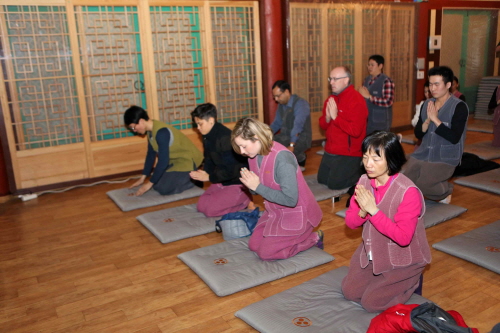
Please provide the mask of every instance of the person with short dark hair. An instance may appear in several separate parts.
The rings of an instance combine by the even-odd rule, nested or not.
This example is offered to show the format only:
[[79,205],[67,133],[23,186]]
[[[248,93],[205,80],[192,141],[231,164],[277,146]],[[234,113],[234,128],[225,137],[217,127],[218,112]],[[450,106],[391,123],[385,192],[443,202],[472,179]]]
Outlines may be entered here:
[[263,260],[273,260],[289,258],[316,245],[323,249],[323,231],[314,232],[313,229],[319,225],[323,215],[319,206],[305,180],[294,156],[286,147],[274,141],[272,131],[269,126],[253,118],[243,118],[237,122],[232,132],[231,138],[233,147],[236,152],[248,157],[250,171],[244,167],[241,171],[241,182],[252,191],[262,196],[265,200],[265,210],[258,222],[249,240],[249,249],[257,254]]
[[278,107],[274,121],[270,125],[274,135],[274,140],[282,144],[294,153],[300,166],[304,167],[307,158],[305,151],[311,147],[312,141],[312,132],[310,111],[310,107],[307,101],[295,94],[291,94],[291,88],[289,83],[283,80],[277,80],[272,87],[272,92],[274,100],[278,103]]
[[[142,135],[146,135],[148,140],[148,149],[145,161],[142,176],[131,187],[141,186],[135,193],[136,196],[140,196],[152,188],[163,195],[169,195],[179,193],[191,188],[195,185],[191,180],[189,172],[196,169],[201,163],[203,158],[201,153],[192,142],[186,136],[173,126],[156,120],[150,119],[146,111],[142,108],[138,106],[132,106],[125,111],[124,116],[124,122],[126,126],[136,134]],[[145,182],[146,178],[151,174],[156,158],[158,158],[156,166],[150,180]]]
[[367,134],[369,134],[376,130],[382,130],[389,131],[392,124],[392,106],[394,102],[394,93],[395,85],[391,78],[384,74],[383,71],[385,64],[385,60],[383,56],[379,55],[373,55],[369,57],[367,66],[369,74],[365,79],[363,85],[358,90],[363,97],[365,98],[368,109],[368,115]]
[[404,168],[403,173],[414,182],[428,199],[447,203],[451,202],[451,194],[453,190],[453,184],[448,181],[453,174],[462,157],[465,142],[466,126],[469,112],[467,104],[451,94],[449,90],[454,77],[453,72],[448,66],[438,66],[430,69],[428,73],[430,91],[432,96],[423,105],[419,120],[414,130],[415,136],[423,141],[419,147],[413,152]]
[[361,144],[366,134],[368,110],[364,99],[351,83],[351,73],[348,67],[342,66],[333,69],[328,78],[331,87],[332,93],[324,102],[322,115],[319,119],[319,125],[325,131],[326,141],[324,149],[325,151],[320,164],[317,177],[318,183],[323,184],[334,190],[340,190],[354,186],[362,173],[361,162]]
[[342,291],[346,299],[360,303],[369,312],[383,311],[392,306],[407,301],[419,285],[420,277],[425,267],[431,260],[430,248],[427,241],[423,219],[425,208],[423,195],[414,183],[404,175],[399,172],[406,161],[404,151],[396,135],[386,131],[375,131],[364,139],[362,146],[364,167],[366,172],[359,180],[347,211],[345,220],[348,227],[354,229],[363,226],[363,241],[352,255],[348,273],[342,282]]
[[251,200],[251,196],[249,192],[239,179],[241,168],[248,167],[247,159],[235,153],[232,147],[231,140],[231,130],[217,121],[217,110],[214,104],[206,103],[197,106],[191,113],[192,119],[203,138],[204,157],[203,170],[190,171],[191,178],[197,181],[206,182],[210,180],[211,184],[208,188],[200,197],[197,204],[197,210],[210,217],[219,216],[244,209],[248,207]]
[[464,95],[458,90],[459,88],[460,87],[458,78],[455,76],[454,75],[453,80],[450,89],[451,94],[458,98],[464,102],[466,102],[466,100],[465,95]]

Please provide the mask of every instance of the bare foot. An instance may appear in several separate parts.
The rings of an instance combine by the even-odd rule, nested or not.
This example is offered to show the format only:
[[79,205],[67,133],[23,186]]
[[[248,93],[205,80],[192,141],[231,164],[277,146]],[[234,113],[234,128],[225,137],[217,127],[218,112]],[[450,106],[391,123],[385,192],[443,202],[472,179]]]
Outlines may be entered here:
[[248,204],[247,209],[254,211],[252,210],[255,210],[256,207],[257,209],[257,207],[254,203],[253,201],[252,201]]

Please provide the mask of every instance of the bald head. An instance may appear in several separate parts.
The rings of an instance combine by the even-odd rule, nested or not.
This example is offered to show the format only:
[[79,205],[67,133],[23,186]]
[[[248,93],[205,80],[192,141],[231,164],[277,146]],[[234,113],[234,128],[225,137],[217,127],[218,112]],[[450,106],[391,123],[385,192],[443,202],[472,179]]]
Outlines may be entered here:
[[329,79],[331,87],[333,93],[338,94],[342,92],[350,83],[351,72],[350,71],[348,67],[344,66],[340,66],[333,69],[330,73]]

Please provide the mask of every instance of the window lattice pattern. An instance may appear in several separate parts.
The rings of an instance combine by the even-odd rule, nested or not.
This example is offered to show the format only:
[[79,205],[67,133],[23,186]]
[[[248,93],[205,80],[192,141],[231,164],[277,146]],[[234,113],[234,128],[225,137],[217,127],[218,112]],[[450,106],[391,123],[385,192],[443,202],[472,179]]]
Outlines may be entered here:
[[157,89],[160,120],[183,129],[191,127],[191,118],[190,113],[197,105],[205,102],[205,71],[202,47],[202,38],[204,31],[201,25],[202,8],[196,7],[184,7],[170,6],[168,7],[150,7],[151,19]]
[[[351,82],[357,86],[361,84],[368,73],[366,66],[369,55],[380,54],[386,58],[387,73],[396,82],[395,102],[400,102],[395,107],[395,126],[403,125],[412,100],[413,78],[414,6],[401,5],[336,2],[304,2],[292,1],[290,5],[290,24],[292,87],[303,97],[309,100],[312,112],[319,112],[331,89],[326,79],[332,68],[343,65],[349,66],[353,75]],[[317,72],[320,80],[314,80]]]
[[146,108],[146,104],[139,29],[137,7],[93,7],[77,6],[75,10],[80,48],[83,75],[90,129],[91,140],[96,141],[123,137],[133,134],[123,126],[123,111],[131,105],[137,105]]
[[[379,54],[388,57],[385,53],[388,33],[387,28],[387,8],[382,8],[378,7],[374,8],[363,9],[362,39],[363,43],[363,54],[362,58],[365,65],[368,61],[369,57],[374,54]],[[364,66],[363,75],[362,74],[363,80],[368,74],[366,66]],[[404,33],[409,33],[405,29]]]
[[354,9],[344,8],[340,7],[338,8],[333,8],[328,10],[328,67],[327,69],[328,73],[335,67],[341,65],[348,66],[354,76]]
[[[312,112],[321,112],[324,100],[331,88],[327,80],[330,71],[335,67],[343,65],[349,66],[354,75],[354,9],[341,6],[330,6],[323,8],[291,8],[291,35],[292,81],[294,91],[309,101]],[[324,47],[322,43],[322,31],[326,31],[328,44],[327,51],[326,68],[323,63],[322,51]],[[327,9],[327,22],[326,27],[322,27],[322,12]]]
[[411,99],[410,90],[410,83],[412,79],[410,76],[410,68],[412,65],[412,57],[409,46],[413,42],[412,37],[408,32],[412,31],[413,27],[412,13],[408,11],[396,10],[391,10],[391,59],[391,79],[394,81],[397,92],[395,95],[395,102],[402,101],[406,101]]
[[247,116],[258,117],[257,70],[255,54],[255,40],[254,13],[252,7],[225,7],[213,6],[211,10],[211,16],[213,51],[215,70],[215,78],[217,106],[221,122],[233,122]]
[[292,8],[291,13],[291,47],[292,69],[292,91],[308,101],[312,112],[321,112],[323,103],[325,96],[325,88],[328,84],[327,80],[328,74],[322,67],[322,53],[321,40],[322,36],[321,27],[321,10],[314,8]]
[[8,102],[15,135],[15,145],[17,150],[31,149],[69,144],[83,141],[81,128],[79,120],[79,111],[76,96],[75,80],[72,65],[65,11],[65,7],[31,6],[0,6],[0,47],[2,54],[1,61],[3,66],[8,98]]
[[[90,140],[94,142],[134,135],[123,126],[123,111],[133,104],[147,108],[145,87],[141,38],[151,39],[154,53],[154,73],[157,92],[160,119],[182,129],[191,127],[190,113],[196,105],[209,101],[217,103],[220,122],[233,122],[244,116],[258,117],[258,91],[254,17],[254,6],[226,6],[221,4],[211,6],[149,6],[152,32],[150,36],[140,32],[138,8],[134,6],[74,6],[74,20],[68,20],[65,6],[0,6],[0,48],[10,110],[17,150],[84,142],[82,124],[89,128]],[[77,39],[82,76],[76,79],[70,40]],[[76,83],[82,83],[86,117],[81,116]],[[76,23],[76,36],[69,36],[68,24]],[[214,69],[214,77],[209,77],[207,71],[208,62]],[[207,36],[206,24],[210,24],[211,35]],[[216,100],[210,100],[208,92],[214,93]],[[204,16],[204,8],[209,8],[208,16]]]
[[354,79],[355,74],[354,69],[354,9],[338,7],[340,8],[332,8],[328,10],[328,67],[326,70],[329,75],[331,69],[341,65],[349,66]]

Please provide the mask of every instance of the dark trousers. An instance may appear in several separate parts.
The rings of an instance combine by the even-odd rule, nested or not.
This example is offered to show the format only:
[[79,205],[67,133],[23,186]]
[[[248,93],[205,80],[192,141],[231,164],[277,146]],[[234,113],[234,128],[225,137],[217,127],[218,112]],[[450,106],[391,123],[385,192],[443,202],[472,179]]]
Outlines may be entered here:
[[403,167],[402,173],[415,183],[416,186],[421,190],[423,195],[428,199],[438,201],[444,199],[453,192],[453,183],[448,181],[455,171],[455,166],[443,163],[436,163],[421,161],[411,157]]
[[[310,144],[309,146],[305,141],[306,140],[300,140],[300,139],[296,141],[293,152],[296,158],[299,163],[305,161],[306,157],[307,157],[305,151],[310,148]],[[280,134],[274,135],[274,136],[273,140],[280,143],[286,147],[290,145],[291,139],[290,141],[290,136],[279,133]]]
[[189,172],[181,172],[173,171],[171,172],[165,172],[158,182],[154,184],[153,189],[160,193],[162,195],[168,195],[180,193],[186,190],[191,188],[195,185],[189,175]]
[[363,158],[359,157],[336,155],[330,154],[325,152],[321,161],[318,171],[318,182],[325,185],[334,190],[339,190],[351,187],[356,184],[363,172],[363,169],[361,163]]

